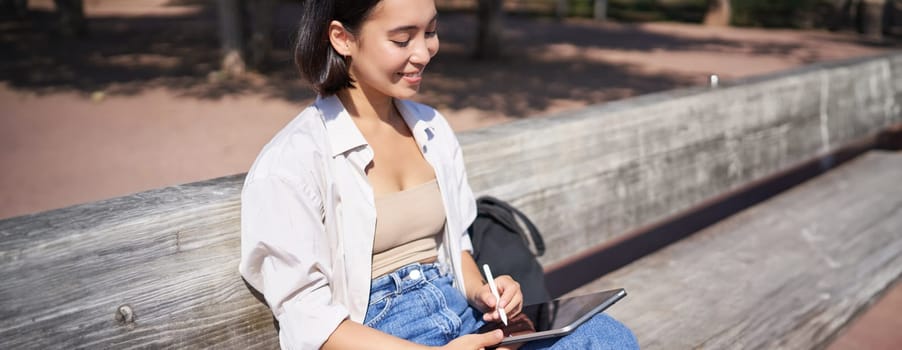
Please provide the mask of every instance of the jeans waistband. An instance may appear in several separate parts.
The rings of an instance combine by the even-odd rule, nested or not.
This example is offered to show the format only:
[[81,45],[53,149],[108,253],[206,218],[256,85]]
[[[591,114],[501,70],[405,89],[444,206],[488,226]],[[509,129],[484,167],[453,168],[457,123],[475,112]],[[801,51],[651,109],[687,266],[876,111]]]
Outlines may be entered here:
[[420,286],[442,276],[441,270],[438,262],[429,264],[413,263],[402,267],[394,271],[373,280],[371,284],[370,293],[370,304],[377,302],[388,296],[402,293]]

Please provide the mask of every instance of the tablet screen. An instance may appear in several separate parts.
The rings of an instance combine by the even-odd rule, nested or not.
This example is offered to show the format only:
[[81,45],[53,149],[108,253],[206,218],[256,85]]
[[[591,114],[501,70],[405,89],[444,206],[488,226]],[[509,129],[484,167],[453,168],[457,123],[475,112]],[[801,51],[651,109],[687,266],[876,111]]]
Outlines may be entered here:
[[[505,339],[502,344],[521,342],[532,340],[565,335],[571,332],[580,324],[613,304],[626,295],[624,289],[617,289],[591,293],[583,295],[556,299],[546,303],[524,307],[524,312],[509,320],[508,326],[504,327],[499,323],[490,324],[482,328],[480,332],[501,328],[505,331]],[[525,315],[536,309],[540,309],[550,314],[552,321],[545,324],[535,322]]]

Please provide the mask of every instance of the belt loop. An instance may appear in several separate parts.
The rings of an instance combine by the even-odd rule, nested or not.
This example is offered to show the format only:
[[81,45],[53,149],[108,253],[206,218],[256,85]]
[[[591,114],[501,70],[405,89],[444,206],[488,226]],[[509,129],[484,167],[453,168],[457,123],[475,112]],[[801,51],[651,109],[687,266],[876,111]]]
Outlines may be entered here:
[[387,276],[390,276],[393,282],[395,287],[395,291],[394,294],[399,295],[397,294],[401,294],[402,288],[401,277],[400,279],[399,273],[396,271],[391,273]]
[[438,277],[444,277],[445,274],[443,270],[441,265],[436,260],[435,262],[429,263],[427,266],[432,269],[434,269]]

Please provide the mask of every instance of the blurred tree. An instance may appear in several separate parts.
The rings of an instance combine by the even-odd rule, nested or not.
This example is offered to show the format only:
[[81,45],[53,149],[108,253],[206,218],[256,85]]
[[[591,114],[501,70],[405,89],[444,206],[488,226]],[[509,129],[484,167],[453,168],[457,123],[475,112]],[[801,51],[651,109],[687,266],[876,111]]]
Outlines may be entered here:
[[597,20],[606,20],[607,15],[607,11],[608,1],[606,0],[594,0],[593,17]]
[[254,0],[246,2],[250,21],[250,35],[248,56],[251,67],[261,70],[272,52],[272,36],[275,4],[275,0]]
[[242,52],[244,47],[243,36],[242,13],[240,5],[241,0],[217,0],[218,16],[219,34],[223,57],[221,64],[221,70],[228,75],[240,75],[244,73],[246,66]]
[[559,19],[564,19],[573,16],[590,16],[597,20],[604,20],[607,18],[608,0],[554,0],[554,8],[555,16]]
[[832,0],[831,6],[830,17],[827,21],[827,27],[831,30],[838,30],[848,25],[851,21],[853,9],[857,8],[857,6],[853,7],[853,3],[859,2],[854,0]]
[[494,59],[500,57],[502,49],[501,46],[503,32],[503,0],[478,0],[477,9],[477,15],[478,19],[477,28],[477,39],[474,57],[478,59]]
[[66,37],[83,37],[88,34],[84,13],[83,0],[54,0],[55,5],[59,14],[59,29],[61,34]]
[[730,24],[730,20],[732,16],[731,8],[729,0],[708,0],[708,10],[703,23],[707,26],[727,26]]
[[[89,34],[83,4],[83,0],[53,0],[58,16],[58,31],[61,36],[71,38],[76,37],[81,38]],[[0,6],[4,11],[8,9],[12,11],[15,17],[20,18],[26,17],[28,10],[28,0],[0,0]]]
[[860,10],[859,14],[861,23],[861,31],[864,36],[869,39],[879,41],[883,39],[884,19],[884,11],[886,4],[886,0],[863,0],[860,6]]
[[7,12],[13,14],[11,15],[17,18],[24,18],[27,13],[27,0],[0,0],[0,10],[5,16]]
[[555,9],[556,16],[559,20],[565,18],[570,15],[570,0],[556,0]]
[[223,57],[221,64],[221,70],[228,75],[241,75],[248,68],[261,69],[271,54],[272,50],[271,40],[272,36],[275,0],[217,0],[219,33]]
[[893,24],[893,13],[895,10],[895,0],[832,0],[832,4],[833,10],[827,25],[830,30],[838,30],[850,25],[852,25],[867,38],[879,41],[883,39],[883,35]]

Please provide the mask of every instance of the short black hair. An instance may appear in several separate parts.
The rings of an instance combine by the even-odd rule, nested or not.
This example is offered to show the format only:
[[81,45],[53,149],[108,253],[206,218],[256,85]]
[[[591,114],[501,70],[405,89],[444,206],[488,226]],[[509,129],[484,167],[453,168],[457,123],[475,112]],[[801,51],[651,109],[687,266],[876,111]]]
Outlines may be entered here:
[[305,0],[297,37],[294,53],[294,60],[303,78],[311,83],[318,94],[328,96],[336,93],[343,89],[353,87],[353,81],[348,72],[349,58],[344,57],[334,50],[329,39],[329,24],[334,20],[340,22],[346,30],[355,35],[380,0]]

